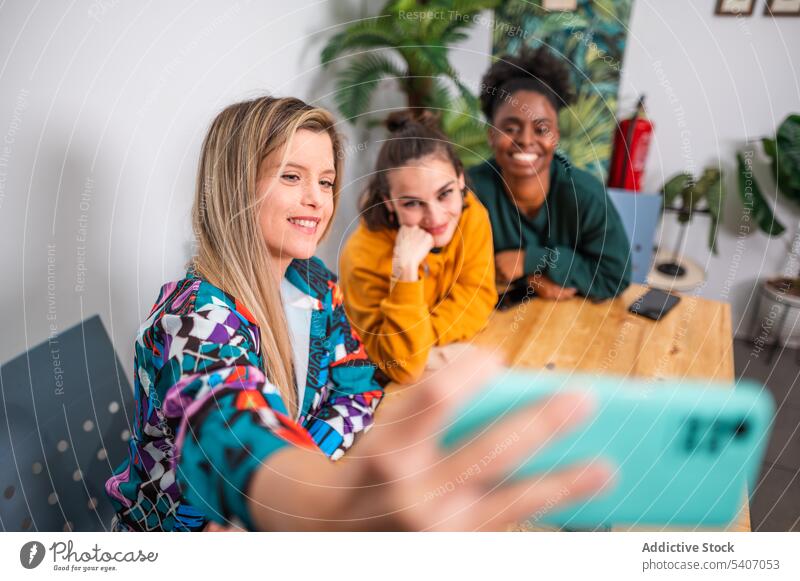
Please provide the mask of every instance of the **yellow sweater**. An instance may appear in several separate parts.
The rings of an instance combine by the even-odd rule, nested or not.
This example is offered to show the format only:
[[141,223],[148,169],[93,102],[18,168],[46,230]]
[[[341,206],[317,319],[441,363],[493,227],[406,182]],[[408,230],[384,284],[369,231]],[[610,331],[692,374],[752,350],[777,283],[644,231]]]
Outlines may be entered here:
[[497,301],[491,228],[487,211],[472,193],[468,192],[465,200],[466,204],[452,241],[438,254],[429,253],[420,267],[419,278],[416,282],[391,281],[392,259],[397,230],[370,231],[362,222],[346,243],[340,259],[340,282],[344,297],[346,312],[353,327],[361,336],[370,359],[393,381],[408,383],[417,380],[425,367],[431,347],[470,339],[484,327]]

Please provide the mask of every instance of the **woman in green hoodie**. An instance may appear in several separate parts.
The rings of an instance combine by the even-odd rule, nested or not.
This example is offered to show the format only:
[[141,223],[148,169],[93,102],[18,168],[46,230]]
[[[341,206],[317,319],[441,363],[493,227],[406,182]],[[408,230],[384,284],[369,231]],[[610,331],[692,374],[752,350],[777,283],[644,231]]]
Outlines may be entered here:
[[630,283],[631,274],[629,241],[619,216],[600,181],[587,172],[571,166],[567,158],[557,151],[559,137],[558,110],[574,98],[567,65],[543,47],[535,51],[524,50],[519,57],[504,56],[491,66],[483,79],[480,98],[483,111],[489,123],[488,136],[494,155],[492,159],[468,171],[474,191],[488,210],[492,222],[498,290],[502,293],[511,286],[529,286],[541,297],[550,299],[569,298],[577,294],[601,300],[619,295]]

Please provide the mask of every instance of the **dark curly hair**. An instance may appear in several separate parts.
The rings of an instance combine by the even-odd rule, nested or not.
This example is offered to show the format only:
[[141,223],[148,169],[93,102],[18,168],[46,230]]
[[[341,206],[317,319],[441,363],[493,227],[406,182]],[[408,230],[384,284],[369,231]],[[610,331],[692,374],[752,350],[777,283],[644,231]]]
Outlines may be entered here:
[[562,106],[571,104],[575,96],[568,65],[564,60],[556,56],[544,46],[534,50],[524,46],[519,56],[503,55],[491,66],[482,79],[480,94],[481,108],[487,119],[491,121],[498,107],[515,92],[521,90],[533,91],[544,95],[558,112]]
[[375,169],[361,198],[359,206],[364,221],[369,230],[397,229],[398,225],[393,214],[388,209],[386,203],[390,196],[388,172],[393,169],[405,166],[410,161],[435,153],[450,162],[458,175],[464,174],[463,164],[456,153],[453,145],[441,130],[438,116],[428,110],[417,111],[403,110],[391,113],[385,121],[385,125],[391,134],[381,148],[376,163]]

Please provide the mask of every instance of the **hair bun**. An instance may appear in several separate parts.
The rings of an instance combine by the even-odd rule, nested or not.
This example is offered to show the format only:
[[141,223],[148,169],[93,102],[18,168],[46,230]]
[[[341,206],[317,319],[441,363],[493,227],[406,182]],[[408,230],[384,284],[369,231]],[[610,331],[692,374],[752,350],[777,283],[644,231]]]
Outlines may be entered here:
[[575,98],[575,90],[572,78],[572,70],[568,61],[555,55],[547,46],[543,45],[536,49],[524,46],[516,56],[507,54],[500,57],[491,65],[481,81],[481,91],[479,97],[482,111],[490,122],[499,105],[518,90],[531,90],[539,93],[548,98],[556,111],[573,103]]
[[388,130],[392,133],[400,133],[416,125],[421,126],[428,129],[439,130],[439,117],[434,113],[426,109],[416,111],[408,109],[393,112],[387,117],[384,123]]

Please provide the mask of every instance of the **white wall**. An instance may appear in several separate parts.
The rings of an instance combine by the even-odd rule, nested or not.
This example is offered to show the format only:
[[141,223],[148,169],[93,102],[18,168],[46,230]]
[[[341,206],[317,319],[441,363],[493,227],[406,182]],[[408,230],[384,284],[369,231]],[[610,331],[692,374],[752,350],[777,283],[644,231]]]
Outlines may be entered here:
[[[699,216],[690,228],[685,253],[707,270],[707,282],[697,293],[712,299],[731,301],[735,328],[738,335],[747,335],[750,321],[746,315],[754,304],[753,290],[758,279],[781,273],[800,212],[779,198],[777,215],[787,228],[783,238],[771,239],[753,227],[750,236],[739,236],[747,229],[737,191],[735,153],[748,141],[771,135],[789,112],[800,112],[800,18],[772,18],[762,15],[764,2],[759,0],[751,17],[721,17],[713,15],[714,0],[673,0],[666,2],[635,0],[626,50],[620,93],[621,101],[631,105],[640,93],[646,94],[648,113],[655,125],[655,136],[646,166],[645,188],[656,192],[667,178],[684,169],[699,174],[705,166],[717,166],[727,173],[725,179],[728,194],[723,225],[718,239],[719,256],[712,256],[707,248],[708,218]],[[678,234],[674,215],[667,215],[657,238],[671,250]],[[763,159],[754,163],[757,178],[765,194],[775,197],[775,186]]]
[[[379,5],[362,1],[297,0],[289,7],[273,2],[200,2],[154,5],[128,1],[100,0],[44,5],[15,0],[0,6],[0,227],[5,241],[0,255],[2,322],[0,363],[97,312],[111,334],[122,363],[131,371],[133,338],[164,281],[179,278],[191,251],[190,210],[198,152],[205,130],[217,111],[233,101],[259,94],[294,95],[332,108],[333,76],[319,68],[319,53],[326,39],[346,22],[375,12]],[[341,213],[320,255],[334,269],[343,231],[355,218],[357,196],[377,152],[374,141],[381,133],[354,129],[343,123],[350,150]],[[478,64],[471,76],[475,83],[489,62],[490,28],[484,25],[464,47],[479,50],[454,56],[462,65]],[[375,108],[400,105],[405,101],[389,86],[376,97]]]
[[[217,110],[235,100],[264,92],[290,94],[331,107],[332,78],[318,68],[320,47],[337,24],[375,10],[375,3],[298,0],[277,11],[274,3],[239,1],[148,5],[111,0],[42,5],[13,0],[0,6],[0,227],[5,241],[0,255],[2,322],[0,362],[47,338],[52,324],[59,331],[94,313],[100,313],[125,366],[131,370],[132,339],[163,281],[178,277],[190,252],[189,213],[197,155],[204,130]],[[648,166],[648,186],[652,188],[685,165],[674,110],[653,64],[657,61],[683,106],[691,136],[691,154],[698,169],[717,160],[732,168],[733,150],[745,136],[768,135],[789,110],[800,110],[797,76],[789,57],[800,54],[800,19],[775,20],[757,15],[740,22],[711,16],[713,1],[638,2],[633,15],[623,78],[624,95],[646,92],[657,130]],[[344,127],[351,143],[342,210],[321,256],[334,267],[341,237],[354,218],[356,198],[377,151],[374,132]],[[747,243],[729,295],[740,314],[756,276],[779,272],[786,244],[755,234]],[[704,227],[698,223],[688,251],[711,271],[703,295],[721,297],[736,247],[735,198],[732,194],[719,258],[707,258]],[[465,81],[474,87],[489,63],[492,24],[483,18],[468,41],[451,53]],[[388,86],[373,104],[378,108],[403,103],[396,90]],[[668,222],[663,235],[672,244],[672,224]]]
[[[124,364],[131,369],[133,336],[152,305],[161,282],[179,277],[190,251],[191,232],[188,217],[200,144],[206,127],[219,109],[235,100],[264,92],[310,98],[318,77],[319,49],[329,33],[321,30],[359,15],[361,2],[296,1],[278,11],[274,2],[219,2],[145,3],[111,0],[40,4],[14,0],[0,6],[0,227],[5,239],[0,257],[2,321],[0,362],[49,337],[51,322],[57,332],[92,314],[100,313]],[[52,285],[48,292],[48,244],[52,244]]]

